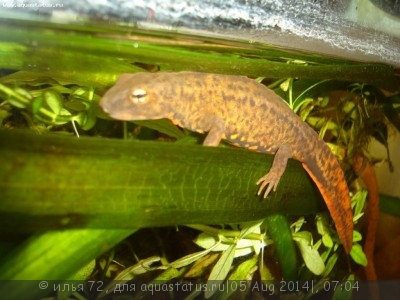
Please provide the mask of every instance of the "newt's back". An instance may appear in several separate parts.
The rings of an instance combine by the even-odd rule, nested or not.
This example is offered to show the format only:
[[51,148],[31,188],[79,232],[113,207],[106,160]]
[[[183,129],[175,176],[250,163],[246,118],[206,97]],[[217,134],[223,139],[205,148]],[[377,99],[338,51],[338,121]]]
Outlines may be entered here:
[[[122,120],[135,120],[169,118],[176,124],[193,131],[206,132],[211,128],[207,120],[214,116],[225,120],[226,128],[223,138],[239,146],[263,152],[274,153],[281,144],[299,145],[299,150],[292,154],[295,159],[303,161],[301,153],[305,146],[304,142],[312,138],[316,138],[317,134],[289,109],[286,103],[271,90],[259,83],[246,77],[190,72],[182,72],[176,73],[160,72],[158,73],[140,73],[123,75],[114,87],[107,92],[101,103],[104,110],[109,113],[111,117]],[[146,91],[147,102],[133,106],[130,98],[134,92],[138,93],[141,90]]]

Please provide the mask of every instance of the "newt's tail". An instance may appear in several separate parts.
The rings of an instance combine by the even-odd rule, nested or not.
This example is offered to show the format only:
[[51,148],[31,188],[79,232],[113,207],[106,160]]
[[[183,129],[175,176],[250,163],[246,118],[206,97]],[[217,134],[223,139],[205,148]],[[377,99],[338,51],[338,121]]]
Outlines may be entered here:
[[313,157],[302,164],[304,168],[316,184],[320,191],[329,210],[336,227],[340,239],[346,252],[349,253],[352,247],[353,241],[353,212],[351,206],[351,202],[348,187],[344,177],[344,174],[339,164],[337,159],[325,143],[320,139],[313,152],[308,154]]

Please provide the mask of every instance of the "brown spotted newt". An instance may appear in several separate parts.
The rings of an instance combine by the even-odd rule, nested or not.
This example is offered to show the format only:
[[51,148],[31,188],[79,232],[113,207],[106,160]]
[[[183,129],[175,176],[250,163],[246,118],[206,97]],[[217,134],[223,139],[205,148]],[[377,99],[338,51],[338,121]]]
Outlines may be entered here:
[[222,139],[227,140],[235,145],[260,152],[276,154],[270,172],[258,180],[258,195],[263,193],[266,198],[271,191],[276,189],[290,157],[302,162],[304,168],[319,188],[334,221],[340,239],[347,253],[351,251],[353,236],[353,216],[348,188],[341,168],[336,158],[328,147],[315,131],[300,119],[279,96],[270,89],[254,80],[245,77],[192,72],[158,72],[149,73],[123,74],[114,86],[106,92],[99,105],[114,119],[131,121],[167,118],[177,125],[190,130],[202,133],[207,132],[203,145],[208,146],[218,146]]

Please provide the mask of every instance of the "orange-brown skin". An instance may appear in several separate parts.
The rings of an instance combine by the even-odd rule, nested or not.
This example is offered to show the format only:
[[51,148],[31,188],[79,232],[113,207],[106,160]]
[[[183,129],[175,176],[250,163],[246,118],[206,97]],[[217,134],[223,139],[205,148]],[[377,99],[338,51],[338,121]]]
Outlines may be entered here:
[[264,198],[271,190],[275,190],[289,158],[293,158],[302,162],[305,169],[317,185],[325,201],[334,221],[340,238],[347,253],[352,249],[353,227],[352,212],[348,188],[341,168],[336,158],[314,130],[302,121],[288,106],[285,102],[271,90],[254,80],[244,77],[191,72],[181,72],[175,73],[160,72],[156,73],[147,73],[125,74],[120,77],[115,85],[103,96],[100,105],[112,118],[120,120],[142,120],[168,118],[175,124],[193,131],[208,132],[203,145],[208,146],[217,146],[223,138],[238,146],[261,152],[276,154],[271,170],[256,183],[260,185],[258,195],[266,188]]

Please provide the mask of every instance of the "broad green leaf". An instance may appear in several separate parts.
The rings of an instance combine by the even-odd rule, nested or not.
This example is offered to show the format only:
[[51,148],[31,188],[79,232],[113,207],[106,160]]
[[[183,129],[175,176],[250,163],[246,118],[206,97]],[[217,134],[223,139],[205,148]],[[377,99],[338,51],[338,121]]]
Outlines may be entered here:
[[[41,234],[36,234],[32,236],[0,260],[0,280],[7,280],[5,284],[1,285],[0,294],[4,295],[7,294],[7,299],[38,299],[52,292],[53,285],[49,284],[49,288],[42,290],[38,288],[38,284],[36,280],[57,280],[62,281],[70,278],[85,265],[112,247],[135,231],[134,229],[122,230],[86,229],[77,229],[73,230],[63,230],[51,231]],[[20,284],[20,280],[24,280],[24,285]]]
[[[0,130],[0,152],[3,162],[0,166],[0,192],[2,201],[0,222],[5,230],[12,228],[13,232],[52,229],[57,223],[65,229],[79,226],[111,228],[162,226],[197,223],[210,224],[243,222],[262,218],[269,214],[280,211],[286,214],[311,214],[323,208],[323,202],[317,194],[300,164],[294,160],[289,161],[277,191],[272,193],[268,201],[261,201],[256,195],[256,180],[264,173],[268,162],[272,163],[273,157],[236,148],[225,148],[203,147],[199,145],[180,145],[173,143],[115,140],[100,138],[79,138],[57,134],[38,135],[32,131]],[[278,233],[277,240],[283,236]],[[286,200],[280,201],[283,196]]]
[[[76,290],[78,290],[80,286],[79,285],[84,283],[89,277],[92,273],[96,266],[96,260],[94,259],[87,264],[69,278],[70,281],[69,284],[75,287]],[[77,300],[86,300],[84,297],[77,292],[73,292],[71,288],[67,290],[61,290],[57,292],[57,300],[66,300],[73,299],[73,297],[69,298],[70,296],[74,296]]]

